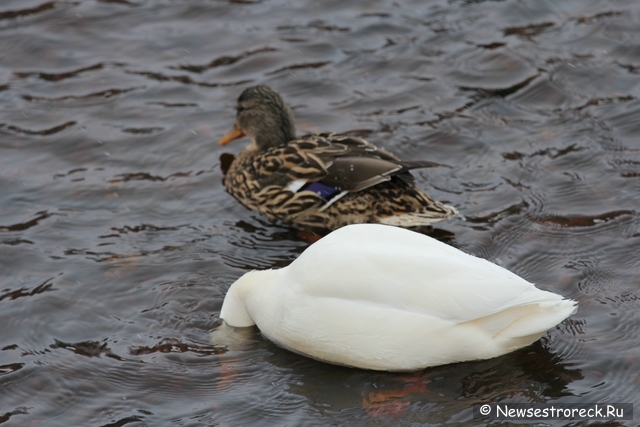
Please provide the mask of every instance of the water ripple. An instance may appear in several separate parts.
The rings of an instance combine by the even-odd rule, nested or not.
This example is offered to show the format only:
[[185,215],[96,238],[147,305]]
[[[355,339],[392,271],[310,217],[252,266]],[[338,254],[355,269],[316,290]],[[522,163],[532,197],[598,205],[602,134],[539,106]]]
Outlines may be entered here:
[[261,54],[261,53],[278,51],[278,49],[270,47],[265,47],[257,49],[251,50],[234,56],[225,56],[219,57],[204,65],[181,65],[174,68],[197,73],[202,73],[210,69],[233,64],[244,59],[257,54]]
[[77,5],[80,3],[74,2],[55,1],[53,2],[46,2],[34,7],[14,10],[8,10],[0,11],[0,20],[6,19],[7,20],[30,16],[40,14],[51,10],[61,6],[68,5]]
[[155,81],[164,82],[170,81],[173,82],[178,82],[187,85],[192,85],[212,88],[234,86],[242,85],[253,82],[251,80],[242,80],[233,82],[219,83],[204,81],[197,81],[186,75],[168,75],[160,72],[144,71],[129,71],[131,70],[125,72],[134,75],[139,75]]
[[56,290],[53,286],[52,282],[55,278],[53,277],[46,280],[39,285],[31,289],[27,287],[22,287],[17,290],[5,290],[4,293],[0,294],[0,301],[7,299],[13,300],[24,297],[28,297],[36,295],[45,292],[55,291]]
[[628,210],[621,210],[619,211],[608,212],[597,215],[587,216],[576,215],[568,217],[566,216],[549,216],[537,219],[537,223],[545,225],[555,225],[563,227],[588,227],[616,219],[621,216],[635,215],[635,212]]
[[[137,90],[145,89],[142,87],[132,87],[134,88],[118,89],[107,89],[102,91],[94,92],[82,95],[68,95],[55,98],[26,95],[22,96],[26,101],[33,102],[51,102],[74,101],[82,101],[91,100],[97,98],[106,99],[128,93]],[[75,122],[71,122],[71,124],[65,124],[60,130],[71,125],[75,124]],[[57,127],[55,132],[49,131],[43,134],[49,134],[57,132]],[[22,131],[26,133],[28,131]]]
[[514,35],[524,39],[529,40],[545,32],[550,28],[554,26],[554,23],[550,22],[546,22],[544,23],[527,25],[523,26],[509,27],[503,30],[505,36],[509,36]]
[[[43,80],[54,82],[58,82],[66,79],[73,78],[77,77],[86,72],[100,70],[104,69],[106,65],[102,63],[98,63],[96,64],[79,68],[71,71],[58,73],[53,73],[33,71],[29,72],[14,72],[13,75],[19,78],[26,78],[35,76]],[[116,66],[122,66],[125,64],[113,64]]]
[[0,129],[6,129],[13,132],[22,134],[27,135],[32,135],[47,136],[56,134],[76,125],[78,123],[75,121],[71,121],[58,125],[57,125],[47,129],[39,130],[26,129],[18,126],[4,123],[0,123]]

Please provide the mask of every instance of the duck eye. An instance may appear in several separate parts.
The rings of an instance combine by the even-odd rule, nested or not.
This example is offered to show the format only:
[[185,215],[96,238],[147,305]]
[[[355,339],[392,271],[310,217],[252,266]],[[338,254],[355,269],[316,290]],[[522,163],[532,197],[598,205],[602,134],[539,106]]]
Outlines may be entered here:
[[236,110],[238,113],[245,110],[247,108],[240,105],[237,105],[236,108]]

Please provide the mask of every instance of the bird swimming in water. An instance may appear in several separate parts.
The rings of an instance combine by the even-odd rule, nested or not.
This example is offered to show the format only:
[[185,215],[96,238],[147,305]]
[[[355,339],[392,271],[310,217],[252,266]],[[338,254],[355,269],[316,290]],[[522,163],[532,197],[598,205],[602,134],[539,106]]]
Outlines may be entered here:
[[434,200],[416,187],[411,169],[438,166],[429,161],[404,161],[358,137],[333,133],[316,133],[297,138],[292,111],[279,94],[267,86],[261,85],[246,88],[237,100],[235,126],[218,142],[222,145],[246,135],[252,141],[235,159],[226,173],[224,183],[229,193],[248,209],[260,212],[273,221],[279,221],[309,230],[333,230],[348,224],[363,223],[380,223],[410,228],[427,225],[451,218],[458,213],[455,208]]
[[450,363],[492,358],[529,345],[576,311],[576,302],[551,292],[541,290],[513,273],[488,261],[463,252],[425,235],[401,228],[376,224],[348,225],[324,237],[309,247],[289,266],[279,269],[248,272],[231,285],[225,297],[220,314],[224,327],[246,327],[256,325],[264,336],[284,348],[325,362],[373,370],[410,371]]

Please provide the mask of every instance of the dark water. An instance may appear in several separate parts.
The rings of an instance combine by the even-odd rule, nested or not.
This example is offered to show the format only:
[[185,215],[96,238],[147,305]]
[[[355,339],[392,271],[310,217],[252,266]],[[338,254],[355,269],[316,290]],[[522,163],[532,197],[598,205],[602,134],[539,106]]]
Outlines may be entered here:
[[[343,1],[2,0],[0,12],[0,424],[23,426],[117,426],[482,425],[471,417],[473,402],[633,402],[640,413],[640,290],[640,3],[626,0],[508,1]],[[433,233],[450,244],[504,266],[544,288],[580,301],[580,311],[532,346],[496,359],[434,368],[412,375],[383,374],[326,365],[280,350],[253,331],[244,344],[228,351],[209,342],[227,287],[246,270],[287,265],[307,246],[289,229],[272,225],[244,209],[222,189],[219,156],[225,152],[237,153],[245,141],[221,149],[215,142],[233,124],[235,98],[245,86],[266,83],[281,91],[295,111],[300,132],[320,130],[355,131],[406,159],[425,159],[452,166],[418,172],[418,185],[437,199],[457,207],[462,217],[439,224]]]

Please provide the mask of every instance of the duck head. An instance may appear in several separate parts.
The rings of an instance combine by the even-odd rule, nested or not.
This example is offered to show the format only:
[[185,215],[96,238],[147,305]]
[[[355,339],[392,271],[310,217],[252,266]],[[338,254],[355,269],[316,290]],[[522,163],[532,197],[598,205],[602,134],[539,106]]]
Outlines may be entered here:
[[293,114],[280,95],[269,87],[264,85],[250,87],[244,90],[237,100],[236,111],[236,121],[233,129],[220,139],[219,144],[225,145],[233,140],[246,135],[250,137],[259,150],[266,150],[270,148],[283,146],[295,138],[295,127]]

